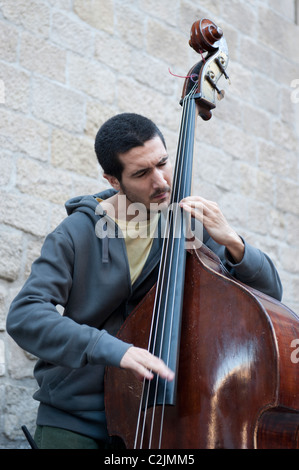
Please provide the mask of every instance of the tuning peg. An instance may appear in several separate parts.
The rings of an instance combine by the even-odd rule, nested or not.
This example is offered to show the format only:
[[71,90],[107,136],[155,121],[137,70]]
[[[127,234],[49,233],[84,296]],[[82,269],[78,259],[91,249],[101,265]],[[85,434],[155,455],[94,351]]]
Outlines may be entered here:
[[227,74],[224,66],[226,65],[226,61],[225,61],[224,57],[220,56],[221,57],[216,58],[215,61],[226,79],[230,82],[228,83],[231,84],[231,82],[229,76]]

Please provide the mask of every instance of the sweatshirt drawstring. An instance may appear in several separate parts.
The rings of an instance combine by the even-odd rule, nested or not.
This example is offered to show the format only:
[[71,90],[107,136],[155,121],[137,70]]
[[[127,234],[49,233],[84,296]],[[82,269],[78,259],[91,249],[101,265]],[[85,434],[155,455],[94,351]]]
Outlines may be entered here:
[[108,263],[109,259],[109,246],[108,248],[109,242],[109,237],[107,236],[102,239],[102,263]]

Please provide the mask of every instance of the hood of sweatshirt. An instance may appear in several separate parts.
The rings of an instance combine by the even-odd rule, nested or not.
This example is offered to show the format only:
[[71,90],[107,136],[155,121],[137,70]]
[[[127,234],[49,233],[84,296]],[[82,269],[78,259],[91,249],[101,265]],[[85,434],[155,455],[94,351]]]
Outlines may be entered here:
[[[96,220],[98,220],[98,216],[102,213],[97,209],[99,204],[98,198],[99,199],[105,200],[116,194],[116,190],[111,188],[98,193],[93,195],[86,195],[74,197],[68,200],[65,204],[66,211],[68,215],[78,211],[83,212],[89,215]],[[102,215],[105,215],[104,212]]]
[[[117,191],[111,188],[92,195],[86,195],[74,197],[68,200],[65,204],[66,211],[69,216],[78,212],[84,213],[93,221],[97,235],[102,239],[102,263],[108,263],[109,237],[118,237],[119,232],[117,227],[114,222],[108,217],[106,217],[106,213],[101,206],[99,200],[105,200],[116,194]],[[97,227],[101,220],[100,229],[101,230],[105,224],[106,230],[102,233],[106,234],[103,236],[97,231]]]

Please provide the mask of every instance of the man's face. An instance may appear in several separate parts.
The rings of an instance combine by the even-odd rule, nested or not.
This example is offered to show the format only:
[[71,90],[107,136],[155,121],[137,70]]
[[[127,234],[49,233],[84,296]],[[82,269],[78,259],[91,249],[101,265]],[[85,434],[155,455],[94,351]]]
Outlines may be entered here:
[[172,181],[172,167],[166,150],[159,136],[145,142],[144,146],[136,147],[125,153],[119,155],[120,160],[123,165],[123,169],[121,182],[119,182],[120,188],[119,194],[122,194],[126,196],[128,204],[137,202],[143,204],[147,210],[153,209],[153,204],[158,205],[161,210],[169,206]]

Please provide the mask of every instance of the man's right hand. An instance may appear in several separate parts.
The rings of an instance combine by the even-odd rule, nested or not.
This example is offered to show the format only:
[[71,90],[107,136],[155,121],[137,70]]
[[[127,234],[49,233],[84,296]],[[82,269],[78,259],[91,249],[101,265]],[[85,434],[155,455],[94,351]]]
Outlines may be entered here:
[[120,362],[120,368],[131,370],[141,381],[145,378],[150,380],[154,377],[154,373],[158,374],[160,377],[172,382],[174,378],[174,372],[169,369],[163,361],[146,350],[138,347],[131,346],[126,352],[122,358]]

